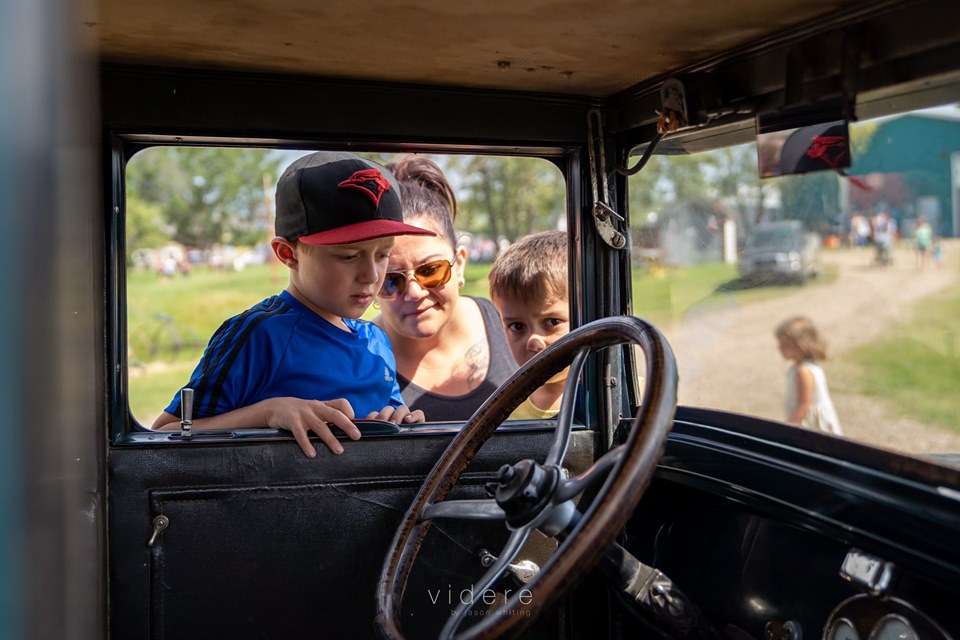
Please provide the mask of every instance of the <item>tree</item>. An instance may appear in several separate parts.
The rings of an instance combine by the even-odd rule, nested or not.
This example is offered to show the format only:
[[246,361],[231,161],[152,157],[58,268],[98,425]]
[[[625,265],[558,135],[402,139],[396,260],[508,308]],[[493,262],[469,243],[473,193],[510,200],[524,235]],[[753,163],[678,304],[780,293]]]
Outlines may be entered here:
[[255,244],[267,235],[271,223],[264,204],[264,174],[268,175],[270,184],[275,183],[282,156],[269,150],[203,147],[155,147],[143,151],[132,158],[127,167],[127,194],[128,210],[139,202],[156,206],[162,213],[163,223],[170,228],[172,239],[187,246],[206,248],[218,243]]
[[803,220],[807,229],[816,229],[835,221],[840,215],[842,209],[839,199],[839,174],[831,171],[825,171],[798,175],[784,176],[777,179],[781,194],[781,199],[784,218]]
[[869,121],[867,122],[851,123],[849,126],[849,141],[852,161],[856,162],[856,159],[865,155],[869,150],[880,123],[875,121]]
[[128,266],[132,266],[133,254],[139,249],[161,246],[169,242],[171,238],[167,228],[163,224],[162,212],[159,206],[136,199],[128,199],[126,211],[126,237]]
[[659,210],[670,198],[669,181],[665,178],[669,165],[669,161],[666,157],[653,155],[639,171],[627,179],[627,189],[631,219],[637,224],[643,225],[648,214]]
[[460,158],[448,163],[447,170],[460,186],[461,199],[458,226],[472,232],[488,233],[493,238],[502,236],[512,241],[532,232],[557,228],[565,212],[564,186],[561,174],[554,166],[542,160],[524,158],[477,156],[468,158]]
[[663,160],[669,162],[669,172],[666,176],[672,186],[673,200],[680,201],[693,198],[716,197],[716,173],[717,157],[711,153],[663,157]]
[[718,197],[726,203],[734,208],[741,222],[746,226],[744,233],[764,215],[764,201],[767,194],[771,189],[769,181],[761,180],[758,172],[756,144],[751,143],[720,149],[709,153],[715,158],[713,166],[716,171],[715,183]]
[[659,211],[674,203],[685,201],[712,201],[719,200],[735,208],[741,217],[749,219],[744,214],[751,209],[762,210],[765,186],[758,178],[755,145],[747,144],[698,154],[662,156],[654,155],[640,171],[629,178],[629,189],[630,208],[634,220],[642,225],[648,213]]

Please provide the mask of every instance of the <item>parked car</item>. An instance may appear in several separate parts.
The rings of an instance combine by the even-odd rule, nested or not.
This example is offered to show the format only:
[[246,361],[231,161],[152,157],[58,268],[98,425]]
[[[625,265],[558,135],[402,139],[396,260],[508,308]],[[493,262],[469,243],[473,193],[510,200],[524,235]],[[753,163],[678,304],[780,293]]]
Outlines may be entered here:
[[788,282],[803,284],[807,279],[817,276],[819,272],[819,254],[821,242],[818,234],[806,231],[801,221],[794,220],[758,224],[751,229],[738,263],[738,272],[742,280],[756,284],[765,283]]

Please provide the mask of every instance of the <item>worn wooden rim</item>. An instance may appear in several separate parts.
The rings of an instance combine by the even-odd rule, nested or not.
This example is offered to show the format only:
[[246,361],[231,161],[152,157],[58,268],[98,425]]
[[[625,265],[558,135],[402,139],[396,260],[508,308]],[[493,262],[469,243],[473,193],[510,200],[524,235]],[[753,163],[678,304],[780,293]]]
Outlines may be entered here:
[[571,589],[586,572],[592,569],[625,525],[650,482],[671,427],[677,397],[677,371],[672,351],[659,330],[640,318],[623,316],[597,320],[573,331],[523,366],[483,404],[450,444],[430,473],[401,522],[384,563],[377,589],[377,611],[375,625],[382,637],[392,640],[404,639],[399,618],[402,600],[412,567],[431,523],[418,523],[419,516],[427,506],[444,500],[483,443],[491,437],[500,423],[527,397],[547,380],[568,365],[582,347],[596,350],[620,344],[638,344],[647,358],[647,375],[643,404],[632,422],[624,453],[576,528],[526,588],[531,594],[526,605],[513,598],[504,606],[515,614],[484,617],[479,623],[459,634],[457,638],[498,638],[519,633]]

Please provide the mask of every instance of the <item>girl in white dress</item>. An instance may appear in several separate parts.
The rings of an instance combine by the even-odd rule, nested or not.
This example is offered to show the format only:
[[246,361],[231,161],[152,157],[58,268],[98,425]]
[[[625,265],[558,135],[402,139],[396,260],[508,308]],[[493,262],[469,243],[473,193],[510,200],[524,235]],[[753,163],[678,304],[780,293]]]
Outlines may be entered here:
[[787,373],[786,396],[786,419],[789,423],[837,435],[843,435],[835,408],[830,397],[824,371],[816,362],[826,358],[826,345],[809,318],[798,316],[782,322],[775,331],[780,353],[784,358],[793,362]]

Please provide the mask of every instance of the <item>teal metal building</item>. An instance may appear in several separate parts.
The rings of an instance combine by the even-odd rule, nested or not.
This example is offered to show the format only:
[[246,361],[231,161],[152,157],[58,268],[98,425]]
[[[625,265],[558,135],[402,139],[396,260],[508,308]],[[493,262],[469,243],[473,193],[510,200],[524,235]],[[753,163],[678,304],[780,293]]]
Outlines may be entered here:
[[[854,159],[849,174],[858,177],[870,190],[851,185],[849,193],[851,210],[873,213],[885,208],[897,218],[902,235],[909,236],[919,215],[925,216],[939,236],[956,236],[960,230],[960,116],[937,110],[916,112],[886,120],[873,127],[855,128],[851,135],[854,143]],[[857,144],[858,133],[867,139],[866,144]]]

